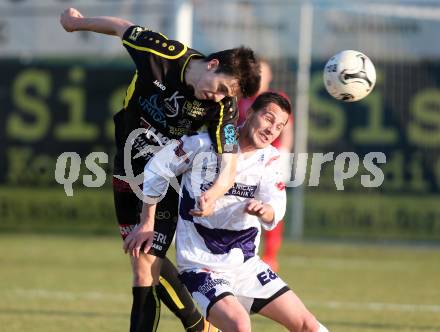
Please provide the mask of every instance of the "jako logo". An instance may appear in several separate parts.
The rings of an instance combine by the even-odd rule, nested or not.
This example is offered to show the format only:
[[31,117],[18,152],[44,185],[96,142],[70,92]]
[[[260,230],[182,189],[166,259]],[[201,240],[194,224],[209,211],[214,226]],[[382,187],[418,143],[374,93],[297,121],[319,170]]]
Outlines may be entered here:
[[166,88],[162,83],[157,80],[156,80],[152,83],[161,89],[163,91],[167,90],[166,89]]

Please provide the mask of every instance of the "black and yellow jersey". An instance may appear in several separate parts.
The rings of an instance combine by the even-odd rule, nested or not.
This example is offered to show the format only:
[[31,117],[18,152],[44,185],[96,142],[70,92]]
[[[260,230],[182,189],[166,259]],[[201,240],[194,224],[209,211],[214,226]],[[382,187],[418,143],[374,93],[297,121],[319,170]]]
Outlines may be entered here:
[[124,34],[122,42],[132,58],[136,66],[136,72],[125,96],[123,110],[115,116],[117,146],[122,149],[128,136],[136,128],[150,129],[145,135],[140,135],[133,144],[134,149],[140,151],[147,145],[161,145],[172,139],[176,139],[199,130],[202,126],[206,126],[218,153],[235,152],[237,148],[236,133],[236,123],[238,116],[235,98],[226,97],[220,103],[209,100],[199,100],[195,98],[192,87],[186,85],[184,78],[185,70],[191,59],[204,57],[205,56],[175,40],[170,40],[162,34],[148,30],[139,26],[131,26]]

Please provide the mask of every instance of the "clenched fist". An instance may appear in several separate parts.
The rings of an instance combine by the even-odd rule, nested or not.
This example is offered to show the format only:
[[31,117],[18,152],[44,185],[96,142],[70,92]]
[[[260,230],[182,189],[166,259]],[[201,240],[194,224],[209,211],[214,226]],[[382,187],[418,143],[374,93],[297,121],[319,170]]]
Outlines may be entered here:
[[78,18],[83,18],[83,16],[77,9],[73,8],[67,8],[60,16],[60,22],[63,27],[67,32],[71,32],[76,31],[76,26],[75,24]]

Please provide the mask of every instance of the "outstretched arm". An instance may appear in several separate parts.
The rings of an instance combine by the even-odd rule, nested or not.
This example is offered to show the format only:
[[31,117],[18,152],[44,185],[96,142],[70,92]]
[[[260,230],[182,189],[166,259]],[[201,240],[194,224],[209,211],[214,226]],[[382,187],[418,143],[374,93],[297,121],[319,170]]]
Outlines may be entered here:
[[118,36],[122,38],[124,33],[130,26],[134,25],[133,23],[124,19],[119,18],[115,17],[84,17],[77,9],[73,8],[68,8],[61,14],[60,18],[60,22],[63,27],[67,32],[82,31],[90,31],[109,35],[113,35]]
[[139,258],[141,253],[147,254],[152,245],[154,237],[154,230],[155,218],[156,204],[143,203],[142,212],[140,218],[140,222],[132,232],[128,235],[124,241],[123,248],[124,251],[134,257]]
[[203,216],[208,216],[213,213],[216,201],[226,193],[231,188],[234,183],[236,172],[238,155],[235,153],[225,153],[219,156],[221,159],[221,166],[219,175],[213,186],[206,191],[200,196],[199,202],[199,210],[192,210],[190,213],[194,216],[200,217]]

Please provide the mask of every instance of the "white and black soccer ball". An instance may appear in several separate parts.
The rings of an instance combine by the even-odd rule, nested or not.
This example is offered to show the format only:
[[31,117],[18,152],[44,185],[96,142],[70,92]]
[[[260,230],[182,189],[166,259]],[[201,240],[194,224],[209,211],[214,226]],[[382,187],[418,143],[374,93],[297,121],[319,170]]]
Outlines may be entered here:
[[326,89],[330,95],[339,100],[347,102],[352,102],[357,101],[367,96],[374,88],[376,80],[376,73],[375,68],[371,60],[364,54],[358,51],[350,50],[345,50],[330,58],[326,65],[325,65],[323,77]]

